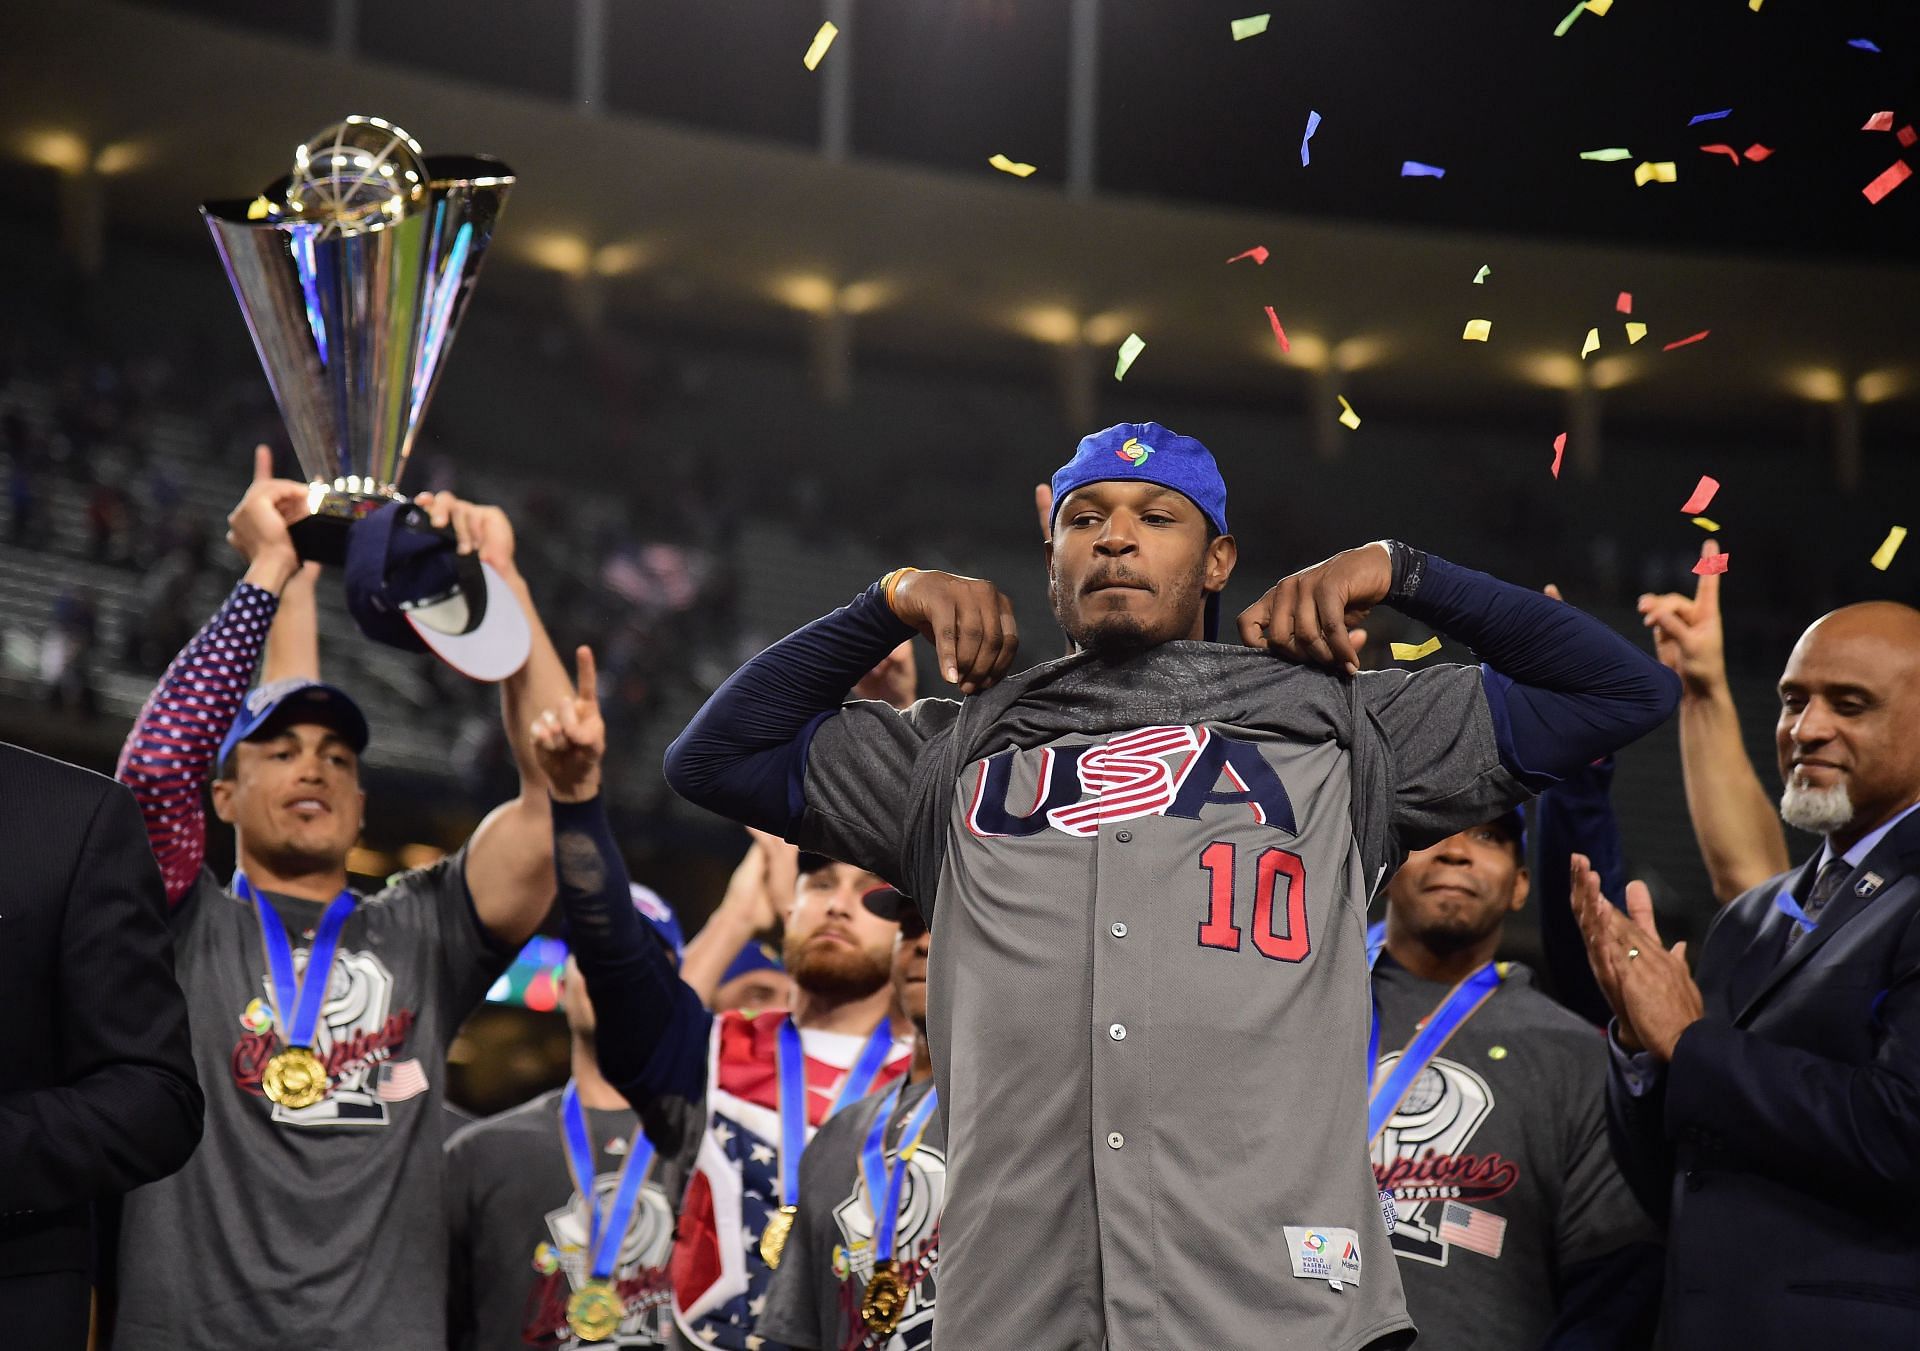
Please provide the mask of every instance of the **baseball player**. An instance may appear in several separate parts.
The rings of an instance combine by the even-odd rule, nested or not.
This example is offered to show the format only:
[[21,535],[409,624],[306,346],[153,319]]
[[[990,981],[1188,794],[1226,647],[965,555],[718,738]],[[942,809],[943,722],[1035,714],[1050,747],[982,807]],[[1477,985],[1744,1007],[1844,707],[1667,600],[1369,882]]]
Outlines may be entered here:
[[[1206,642],[1236,557],[1219,468],[1201,443],[1147,422],[1089,435],[1053,478],[1053,535],[1045,550],[1054,616],[1079,650],[1006,680],[1018,643],[1009,602],[989,581],[899,568],[843,608],[769,647],[719,688],[667,753],[668,782],[692,802],[867,868],[916,898],[934,928],[929,1035],[950,1144],[938,1338],[946,1348],[1357,1347],[1404,1344],[1411,1334],[1367,1151],[1365,1076],[1369,1015],[1364,903],[1405,852],[1487,819],[1562,775],[1644,734],[1673,711],[1674,678],[1603,625],[1569,607],[1392,541],[1349,550],[1280,582],[1240,616],[1241,647]],[[1358,674],[1352,625],[1383,600],[1479,650],[1489,665]],[[914,630],[933,640],[941,674],[967,697],[895,709],[840,700],[851,681]]]

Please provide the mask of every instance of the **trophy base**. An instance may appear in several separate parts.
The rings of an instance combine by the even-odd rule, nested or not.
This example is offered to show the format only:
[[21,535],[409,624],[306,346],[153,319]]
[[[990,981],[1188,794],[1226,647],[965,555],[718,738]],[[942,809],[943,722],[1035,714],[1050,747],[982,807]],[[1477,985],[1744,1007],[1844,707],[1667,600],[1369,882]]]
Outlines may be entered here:
[[329,492],[319,500],[311,515],[289,526],[289,533],[301,559],[335,567],[344,566],[347,555],[349,532],[356,522],[398,498],[378,495],[368,496]]

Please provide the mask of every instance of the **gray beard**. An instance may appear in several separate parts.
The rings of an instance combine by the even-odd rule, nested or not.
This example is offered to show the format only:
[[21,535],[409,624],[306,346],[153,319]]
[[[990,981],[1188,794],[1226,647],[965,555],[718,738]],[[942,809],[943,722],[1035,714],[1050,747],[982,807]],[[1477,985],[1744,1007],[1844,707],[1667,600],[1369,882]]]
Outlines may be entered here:
[[1790,774],[1779,805],[1780,816],[1789,826],[1821,836],[1829,835],[1847,825],[1853,818],[1854,808],[1844,782],[1824,788],[1817,788],[1799,783]]

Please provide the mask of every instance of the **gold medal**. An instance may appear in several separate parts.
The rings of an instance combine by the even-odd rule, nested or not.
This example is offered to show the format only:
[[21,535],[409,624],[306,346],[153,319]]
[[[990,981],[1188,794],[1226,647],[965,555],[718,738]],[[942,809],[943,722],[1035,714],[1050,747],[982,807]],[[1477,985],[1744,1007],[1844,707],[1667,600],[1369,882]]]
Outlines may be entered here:
[[266,1097],[275,1104],[290,1109],[309,1107],[323,1100],[330,1091],[329,1078],[324,1064],[308,1047],[285,1048],[270,1059],[262,1076],[261,1086]]
[[906,1304],[908,1291],[896,1260],[877,1261],[863,1293],[860,1311],[862,1320],[868,1329],[880,1336],[889,1336],[895,1331]]
[[769,1217],[764,1228],[759,1247],[760,1255],[770,1270],[777,1269],[792,1228],[797,1211],[795,1206],[783,1206]]
[[606,1340],[616,1332],[624,1310],[612,1282],[605,1280],[589,1280],[569,1296],[566,1315],[569,1328],[582,1341],[597,1342]]

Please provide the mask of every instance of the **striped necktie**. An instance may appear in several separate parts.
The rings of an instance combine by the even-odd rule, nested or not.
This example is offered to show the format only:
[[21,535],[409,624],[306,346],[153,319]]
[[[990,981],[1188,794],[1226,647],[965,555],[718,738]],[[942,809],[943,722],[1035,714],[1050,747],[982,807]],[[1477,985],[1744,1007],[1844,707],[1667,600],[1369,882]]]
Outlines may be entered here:
[[1784,952],[1791,952],[1796,943],[1811,929],[1807,926],[1817,925],[1822,913],[1838,890],[1841,884],[1853,869],[1842,857],[1831,858],[1820,870],[1803,907],[1806,924],[1794,923],[1787,936]]

